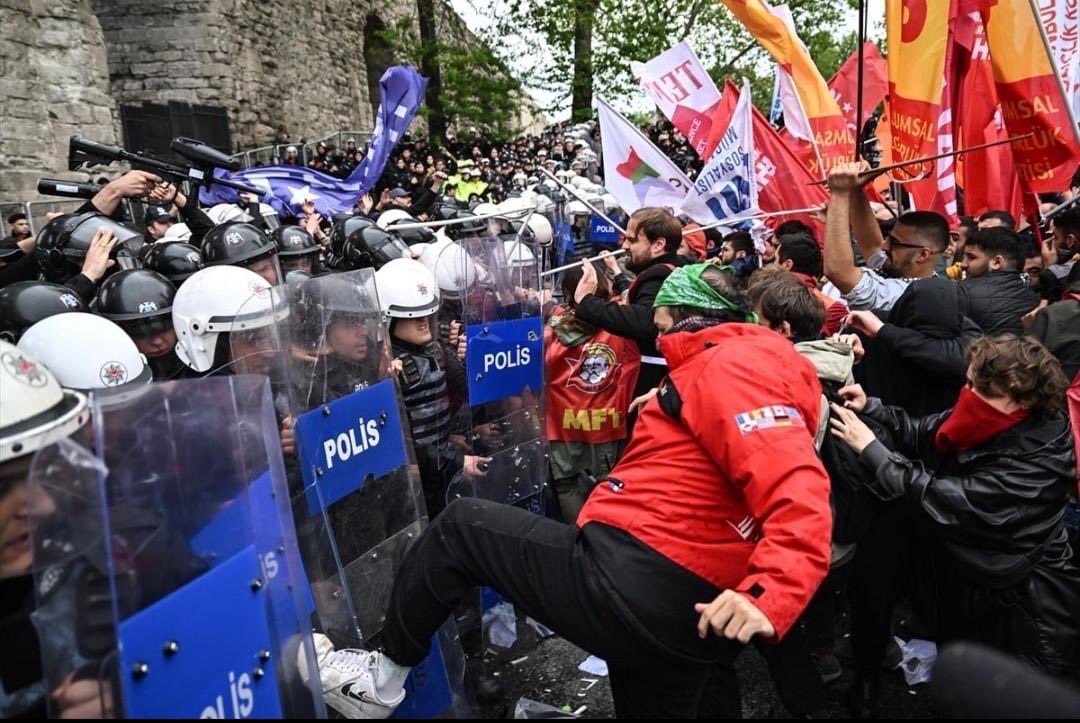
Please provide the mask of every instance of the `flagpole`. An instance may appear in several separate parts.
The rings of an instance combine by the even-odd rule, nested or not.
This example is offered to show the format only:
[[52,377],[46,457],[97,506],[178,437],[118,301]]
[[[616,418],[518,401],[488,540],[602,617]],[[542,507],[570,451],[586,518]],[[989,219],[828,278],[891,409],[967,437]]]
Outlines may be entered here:
[[538,170],[576,198],[625,236],[629,236],[628,232],[610,218],[603,212],[598,209],[582,196],[578,193],[576,189],[562,182],[546,169],[541,166]]
[[391,231],[409,230],[431,228],[471,223],[480,220],[486,220],[496,218],[510,218],[535,213],[535,210],[521,209],[509,212],[503,212],[499,211],[478,215],[459,218],[426,222],[418,222],[398,224],[390,224],[386,230]]
[[626,249],[618,249],[598,256],[585,259],[548,270],[541,273],[542,278],[579,266],[609,257],[614,257],[626,253]]
[[811,207],[809,208],[763,213],[750,216],[728,219],[701,226],[697,226],[691,229],[684,229],[681,235],[686,236],[696,232],[721,227],[729,226],[734,226],[746,221],[753,220],[758,220],[782,216],[808,214],[823,211],[824,207]]
[[859,0],[858,17],[858,41],[857,78],[857,98],[855,140],[855,155],[854,159],[857,163],[862,156],[860,143],[863,121],[864,72],[864,52],[866,11],[865,0]]

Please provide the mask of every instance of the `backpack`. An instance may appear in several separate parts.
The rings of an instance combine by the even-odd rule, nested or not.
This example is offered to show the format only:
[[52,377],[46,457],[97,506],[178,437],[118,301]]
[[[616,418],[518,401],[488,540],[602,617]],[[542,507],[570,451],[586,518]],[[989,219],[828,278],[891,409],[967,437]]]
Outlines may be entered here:
[[[868,529],[876,516],[879,500],[868,487],[874,480],[874,473],[859,462],[858,454],[848,445],[827,432],[818,454],[831,480],[831,497],[834,517],[833,528],[833,541],[840,544],[850,544],[858,542]],[[892,449],[892,435],[884,426],[866,415],[858,414],[859,419],[869,427],[877,439]],[[843,384],[820,379],[824,395],[828,401],[843,405],[843,399],[836,393]]]

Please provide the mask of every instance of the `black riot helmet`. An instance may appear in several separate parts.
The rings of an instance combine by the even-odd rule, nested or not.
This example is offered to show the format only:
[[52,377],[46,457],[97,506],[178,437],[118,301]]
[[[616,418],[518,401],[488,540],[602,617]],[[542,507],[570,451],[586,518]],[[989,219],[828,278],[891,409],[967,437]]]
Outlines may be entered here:
[[[392,209],[381,215],[377,225],[389,232],[394,234],[410,246],[420,243],[432,243],[436,240],[433,232],[428,228],[412,228],[400,229],[396,226],[417,224],[419,220],[402,210]],[[393,220],[384,222],[384,216],[392,215]]]
[[278,253],[282,268],[287,273],[293,270],[301,270],[313,275],[317,269],[321,246],[307,230],[299,226],[293,225],[285,225],[274,229],[269,235],[278,247]]
[[373,221],[365,216],[342,214],[334,217],[333,228],[331,234],[331,249],[334,256],[339,259],[343,258],[345,245],[350,236],[357,233],[362,229],[376,225]]
[[390,261],[397,258],[412,258],[408,247],[400,238],[375,226],[368,226],[348,237],[344,248],[343,265],[345,271],[371,267],[377,270]]
[[153,337],[172,329],[171,309],[177,288],[164,276],[148,269],[122,271],[111,276],[102,283],[96,297],[97,313],[118,324],[134,339]]
[[107,216],[94,212],[62,215],[47,223],[38,235],[34,255],[46,280],[62,282],[79,273],[95,234],[100,230],[111,231],[117,242],[110,256],[116,261],[115,270],[137,268],[142,251],[146,243],[144,235],[133,227],[118,223]]
[[257,273],[272,285],[279,285],[283,279],[278,259],[278,248],[268,235],[251,223],[243,222],[230,222],[213,227],[204,237],[201,246],[201,254],[204,266],[230,265],[248,268]]
[[142,259],[144,267],[160,274],[166,278],[177,287],[188,278],[202,267],[202,261],[199,249],[190,244],[181,242],[173,242],[163,243],[159,242],[146,247]]
[[475,218],[476,214],[470,211],[463,210],[458,212],[457,218],[462,219],[473,219],[466,222],[452,225],[447,227],[447,235],[452,239],[456,240],[480,236],[488,236],[489,232],[487,224],[485,220]]
[[73,312],[88,312],[89,308],[71,289],[55,283],[40,281],[18,281],[0,288],[0,337],[15,343],[29,327],[41,320],[60,313]]

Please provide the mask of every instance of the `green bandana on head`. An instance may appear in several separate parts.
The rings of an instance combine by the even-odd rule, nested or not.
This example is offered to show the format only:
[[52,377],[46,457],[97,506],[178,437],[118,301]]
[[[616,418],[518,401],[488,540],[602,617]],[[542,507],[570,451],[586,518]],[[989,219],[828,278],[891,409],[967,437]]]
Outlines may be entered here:
[[[700,277],[706,269],[717,268],[714,264],[700,263],[676,268],[665,280],[654,300],[653,308],[664,306],[679,306],[718,311],[725,310],[746,313],[744,309],[720,293]],[[748,314],[747,321],[755,321],[753,314]],[[725,271],[725,266],[719,268]]]

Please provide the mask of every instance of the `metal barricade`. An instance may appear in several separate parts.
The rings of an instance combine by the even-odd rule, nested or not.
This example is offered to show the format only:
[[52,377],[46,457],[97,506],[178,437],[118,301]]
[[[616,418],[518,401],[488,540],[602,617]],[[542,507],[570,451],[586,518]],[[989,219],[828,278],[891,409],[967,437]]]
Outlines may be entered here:
[[25,204],[27,216],[30,222],[32,232],[36,234],[48,221],[47,215],[51,213],[69,214],[74,212],[87,201],[83,199],[55,199],[57,200],[36,201]]

